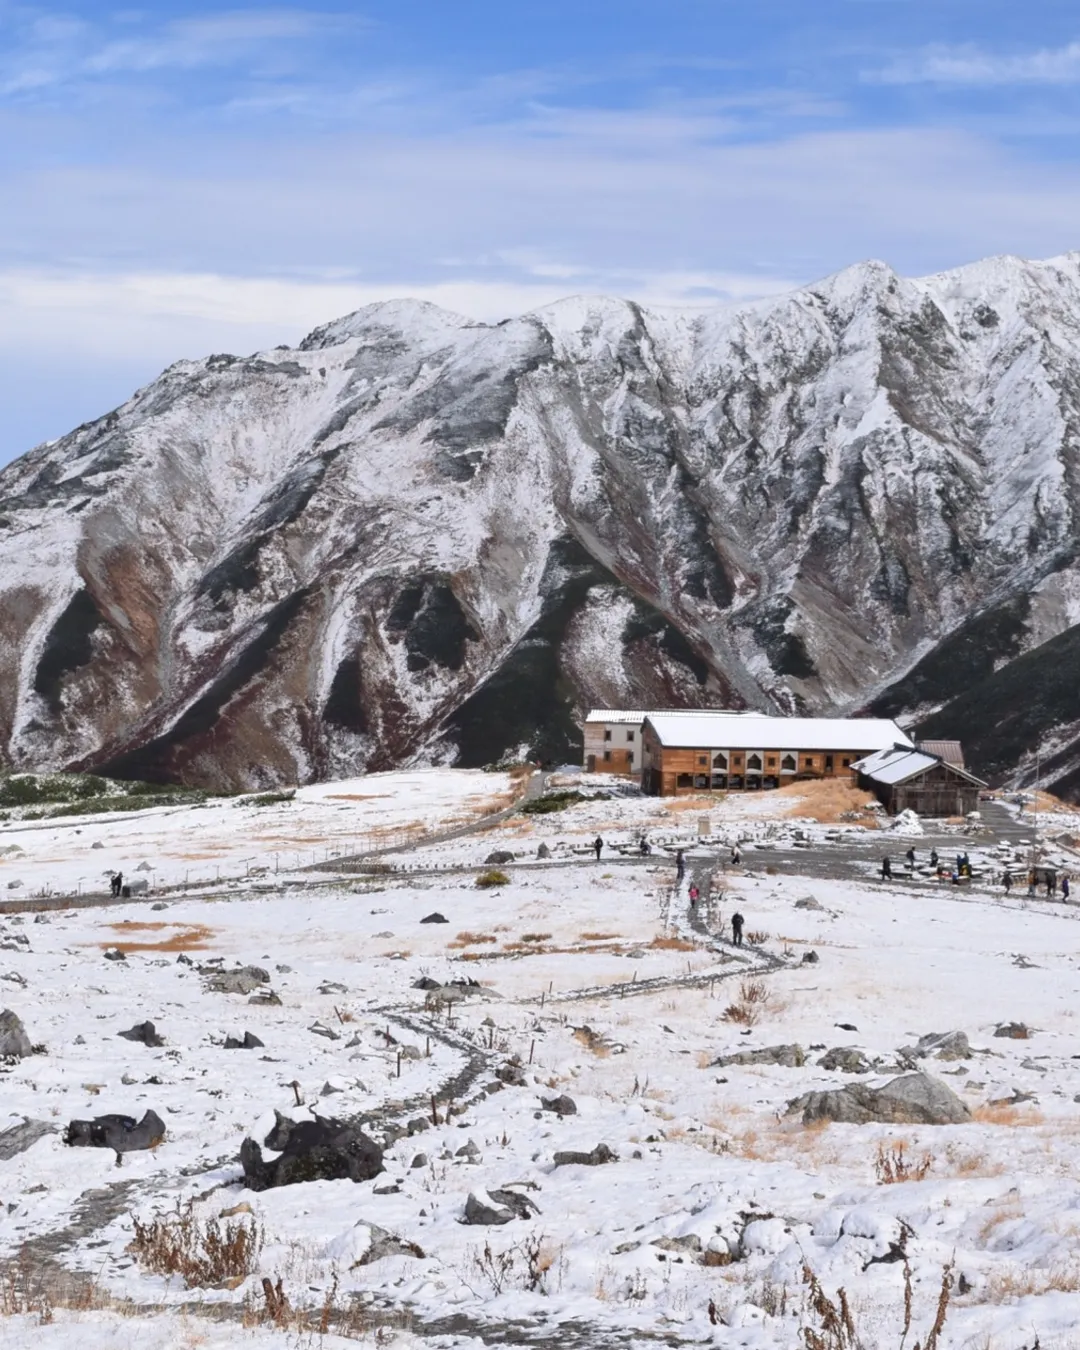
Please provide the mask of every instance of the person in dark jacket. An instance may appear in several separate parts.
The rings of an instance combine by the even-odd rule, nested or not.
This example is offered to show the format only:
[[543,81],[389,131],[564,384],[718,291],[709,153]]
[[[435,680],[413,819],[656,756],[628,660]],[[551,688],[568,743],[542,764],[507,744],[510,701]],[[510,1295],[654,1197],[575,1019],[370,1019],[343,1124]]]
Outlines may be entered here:
[[676,853],[676,877],[679,882],[683,879],[685,872],[685,859],[683,849],[678,849]]
[[600,836],[597,836],[593,843],[593,847],[595,851],[597,861],[601,859],[601,854],[604,842]]
[[905,856],[906,857],[907,865],[910,870],[914,870],[916,857],[914,847],[909,847]]
[[743,937],[744,919],[741,913],[737,912],[732,915],[731,921],[734,946],[742,947],[743,943]]
[[120,897],[122,889],[122,872],[117,871],[113,876],[111,880],[111,892],[114,897]]
[[1006,869],[1003,876],[1003,884],[1006,895],[1010,894],[1012,881],[1010,872]]
[[892,876],[891,861],[889,857],[885,856],[882,861],[881,868],[881,880],[891,880]]

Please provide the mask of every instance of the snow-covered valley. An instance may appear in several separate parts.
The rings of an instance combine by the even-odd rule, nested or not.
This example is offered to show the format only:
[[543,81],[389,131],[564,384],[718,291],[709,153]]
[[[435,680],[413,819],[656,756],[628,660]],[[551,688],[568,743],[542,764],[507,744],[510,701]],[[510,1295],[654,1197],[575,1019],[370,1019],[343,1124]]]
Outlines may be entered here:
[[[952,1288],[939,1346],[1049,1349],[1080,1344],[1080,1024],[1080,915],[1073,905],[1001,894],[996,838],[941,825],[940,839],[970,852],[977,878],[968,888],[930,880],[921,866],[933,835],[898,835],[868,820],[813,819],[814,802],[786,794],[665,802],[621,790],[547,814],[512,814],[469,833],[516,790],[507,775],[428,770],[326,784],[260,807],[228,800],[138,816],[7,823],[0,828],[0,1003],[21,1017],[35,1052],[4,1062],[0,1137],[3,1345],[172,1347],[372,1344],[795,1347],[822,1318],[808,1303],[807,1270],[833,1301],[844,1287],[862,1345],[899,1346],[909,1271],[913,1340],[926,1343],[946,1270]],[[276,1116],[358,1118],[385,1149],[384,1170],[367,1180],[315,1180],[257,1190],[244,1187],[239,1147],[274,1131]],[[956,1096],[955,1123],[808,1123],[787,1104],[809,1093],[879,1086],[924,1071]],[[245,1273],[208,1287],[157,1271],[135,1228],[180,1215],[256,1234]],[[165,1125],[164,1140],[148,1150],[66,1147],[61,1136],[70,1121],[154,1111]],[[97,906],[62,904],[60,894],[100,889],[104,869],[152,881],[145,897]],[[351,851],[408,828],[414,843],[361,865]],[[492,853],[511,854],[502,884],[477,886]],[[505,1218],[508,1191],[526,1216],[498,1223],[463,1222],[486,1210]],[[891,851],[899,875],[885,884],[874,873],[881,853]],[[731,945],[734,912],[746,917],[746,947]],[[677,885],[674,851],[687,847],[687,876]],[[919,858],[910,878],[899,864],[909,845]],[[155,1034],[124,1038],[149,1020]]]

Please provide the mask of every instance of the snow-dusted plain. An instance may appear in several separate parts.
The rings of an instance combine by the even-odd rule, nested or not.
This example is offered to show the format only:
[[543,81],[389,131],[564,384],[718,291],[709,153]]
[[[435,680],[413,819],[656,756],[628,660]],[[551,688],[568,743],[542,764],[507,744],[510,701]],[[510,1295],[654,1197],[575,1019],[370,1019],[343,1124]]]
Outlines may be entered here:
[[[502,804],[508,779],[432,769],[301,790],[292,801],[258,808],[229,802],[132,819],[86,817],[1,832],[0,895],[74,888],[109,866],[153,865],[156,890],[132,903],[0,916],[0,1004],[18,1013],[41,1052],[0,1068],[0,1128],[154,1109],[167,1124],[166,1141],[149,1153],[67,1148],[54,1132],[0,1164],[2,1252],[48,1282],[82,1271],[86,1296],[62,1298],[45,1326],[38,1311],[0,1316],[0,1346],[113,1347],[347,1345],[342,1336],[268,1326],[261,1280],[281,1281],[293,1307],[365,1309],[370,1343],[464,1347],[488,1341],[585,1346],[677,1344],[787,1348],[803,1344],[806,1266],[830,1294],[844,1286],[864,1345],[898,1346],[903,1322],[903,1262],[883,1258],[900,1242],[915,1280],[911,1343],[931,1326],[944,1267],[955,1280],[941,1347],[1080,1346],[1080,1059],[1078,910],[1066,904],[1004,897],[990,876],[966,890],[927,880],[811,876],[869,827],[798,819],[791,795],[668,804],[624,793],[401,852],[385,875],[298,870],[286,837],[307,869],[381,828],[442,830]],[[253,1194],[240,1185],[239,1143],[266,1136],[277,1110],[298,1119],[371,1113],[373,1134],[392,1121],[415,1128],[386,1149],[386,1173],[369,1182],[313,1182]],[[955,1126],[802,1125],[785,1104],[811,1089],[883,1082],[900,1072],[898,1052],[929,1033],[966,1032],[971,1058],[919,1062],[966,1102],[973,1119]],[[234,1288],[194,1289],[143,1269],[130,1250],[134,1224],[190,1202],[205,1220],[232,1211],[264,1235],[255,1272]],[[531,1198],[540,1213],[493,1228],[462,1223],[468,1194],[511,1186]],[[215,961],[264,968],[280,1005],[209,991],[198,967]],[[692,847],[687,882],[713,872],[711,900],[692,911],[668,851],[707,828],[710,840],[747,844],[736,868],[719,842]],[[803,1066],[715,1064],[736,1052],[797,1042]],[[468,998],[432,1009],[416,980],[477,980]],[[864,1076],[823,1069],[816,1061],[836,1046],[858,1048],[876,1067]],[[221,870],[221,881],[185,896],[181,868],[194,851]],[[374,1224],[423,1250],[364,1263]],[[474,882],[493,849],[516,853],[507,884],[481,890]],[[883,1184],[877,1158],[900,1147],[923,1179]],[[604,1145],[618,1157],[604,1166],[554,1165],[555,1152]],[[765,989],[752,1026],[723,1017],[756,978]],[[165,1043],[153,1049],[117,1034],[149,1018]],[[743,913],[752,945],[738,952],[727,941],[734,910]],[[899,859],[915,838],[878,832],[872,844]],[[995,857],[986,836],[957,837],[976,861]],[[568,1093],[578,1111],[560,1118],[541,1100]],[[10,1274],[0,1281],[0,1307],[19,1307]],[[1027,1040],[994,1036],[1006,1022],[1026,1023]],[[660,845],[648,859],[633,856],[641,832]],[[224,1049],[247,1030],[264,1048]],[[606,842],[600,863],[584,850],[598,832]],[[782,867],[752,845],[767,834]]]

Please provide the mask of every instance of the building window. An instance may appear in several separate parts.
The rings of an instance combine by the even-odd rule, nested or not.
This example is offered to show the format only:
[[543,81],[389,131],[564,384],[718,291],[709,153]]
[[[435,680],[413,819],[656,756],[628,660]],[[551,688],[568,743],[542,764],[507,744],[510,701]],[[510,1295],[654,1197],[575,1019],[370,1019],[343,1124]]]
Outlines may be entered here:
[[604,740],[607,742],[611,741],[612,737],[612,733],[610,728],[605,728],[604,733]]
[[795,757],[791,754],[787,754],[782,757],[781,768],[786,771],[794,772],[797,766]]
[[833,756],[828,754],[825,758],[825,770],[832,770],[834,765]]
[[776,767],[776,759],[773,755],[767,758],[767,767],[772,769]]
[[611,762],[612,754],[610,750],[605,750],[603,758],[604,758],[604,762]]
[[689,788],[693,786],[693,775],[684,773],[677,776],[677,788]]
[[721,752],[717,752],[713,758],[713,765],[715,769],[723,770],[727,768],[727,757],[725,753]]
[[852,762],[850,758],[846,757],[842,759],[842,768],[849,768]]
[[813,756],[804,756],[804,766],[808,769],[813,769],[815,766],[815,760]]
[[628,729],[626,736],[627,743],[630,744],[634,743],[635,737],[635,733],[633,729]]
[[698,756],[697,762],[699,766],[704,767],[708,767],[708,755],[704,756]]
[[747,760],[747,769],[760,772],[762,765],[761,755],[754,753],[749,756]]

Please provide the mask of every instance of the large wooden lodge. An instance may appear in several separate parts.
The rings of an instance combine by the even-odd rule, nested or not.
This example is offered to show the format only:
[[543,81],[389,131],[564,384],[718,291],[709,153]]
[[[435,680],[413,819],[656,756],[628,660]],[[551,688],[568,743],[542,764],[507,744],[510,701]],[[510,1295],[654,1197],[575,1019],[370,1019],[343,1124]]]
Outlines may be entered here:
[[919,747],[890,719],[781,717],[752,712],[721,710],[661,711],[595,710],[588,715],[584,730],[586,771],[639,777],[643,790],[651,795],[672,796],[710,790],[741,791],[768,790],[797,780],[838,778],[855,781],[876,793],[888,810],[941,808],[946,814],[974,808],[981,782],[964,769],[959,746],[952,742]]

